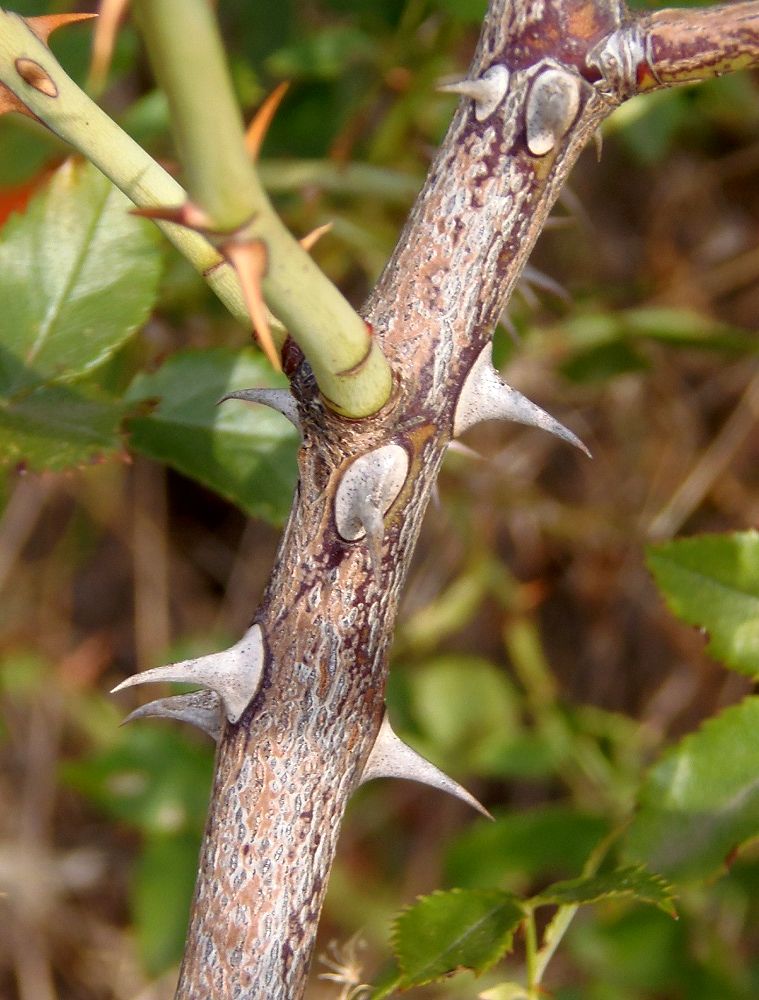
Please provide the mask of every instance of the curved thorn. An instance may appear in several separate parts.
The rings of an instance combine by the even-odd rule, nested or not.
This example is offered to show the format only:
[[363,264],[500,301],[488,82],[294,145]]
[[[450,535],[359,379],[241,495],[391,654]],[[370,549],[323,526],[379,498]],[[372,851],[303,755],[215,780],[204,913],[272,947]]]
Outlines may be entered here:
[[393,731],[386,712],[374,745],[366,762],[359,784],[364,784],[377,778],[401,778],[422,783],[448,793],[466,803],[486,817],[492,819],[491,815],[469,792],[402,741]]
[[464,383],[455,411],[453,432],[456,437],[477,423],[491,419],[504,419],[525,425],[543,429],[578,448],[591,458],[590,452],[577,436],[538,406],[503,381],[492,365],[490,347],[486,346],[472,367]]
[[304,250],[310,251],[316,243],[320,240],[322,236],[329,232],[334,227],[331,221],[315,228],[299,239],[299,243]]
[[276,371],[282,370],[280,357],[273,340],[262,289],[262,282],[268,268],[268,252],[263,242],[258,239],[245,243],[227,243],[223,248],[223,252],[237,272],[250,317],[256,333],[259,344]]
[[122,725],[141,719],[150,718],[167,718],[192,724],[206,733],[218,743],[222,726],[222,708],[220,696],[215,691],[199,691],[169,697],[152,701],[134,710],[123,720]]
[[290,421],[298,431],[302,433],[302,429],[296,401],[288,389],[249,388],[230,392],[219,399],[217,405],[232,399],[236,399],[267,406],[277,411]]
[[112,689],[112,694],[140,684],[172,682],[195,684],[216,692],[222,700],[228,720],[233,723],[238,721],[258,690],[262,678],[264,663],[263,633],[259,625],[253,625],[239,642],[226,650],[198,658],[147,670],[128,678]]
[[447,452],[460,455],[467,458],[479,461],[484,460],[484,456],[476,450],[456,440],[452,440],[448,443]]
[[275,114],[290,85],[287,80],[277,85],[273,91],[266,97],[256,112],[247,129],[245,137],[246,150],[253,161],[258,159],[262,145]]
[[527,264],[522,271],[522,279],[529,284],[541,290],[552,294],[564,302],[571,303],[571,297],[567,290],[558,282],[543,272]]
[[477,79],[467,79],[455,82],[438,84],[437,90],[441,92],[460,94],[473,100],[475,104],[475,116],[478,121],[483,121],[491,115],[505,96],[508,89],[510,75],[508,69],[504,65],[497,64],[492,66]]
[[59,28],[79,22],[93,19],[98,17],[98,13],[71,13],[67,14],[43,15],[23,18],[27,25],[41,42],[47,44],[50,34]]

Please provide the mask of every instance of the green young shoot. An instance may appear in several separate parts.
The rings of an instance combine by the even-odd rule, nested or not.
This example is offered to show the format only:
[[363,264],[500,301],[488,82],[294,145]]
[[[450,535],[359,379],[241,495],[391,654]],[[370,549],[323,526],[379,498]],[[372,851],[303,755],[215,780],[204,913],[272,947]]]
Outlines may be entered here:
[[[374,413],[385,404],[391,392],[391,374],[386,360],[361,319],[282,225],[264,195],[260,212],[246,237],[265,242],[269,269],[262,285],[268,302],[286,326],[310,363],[323,396],[334,410],[354,419]],[[187,202],[186,191],[104,113],[67,75],[48,48],[18,15],[0,10],[0,80],[45,125],[89,159],[140,208],[179,207]],[[203,275],[235,317],[249,325],[249,317],[237,274],[204,236],[172,223],[158,222],[165,234]]]
[[154,70],[169,100],[173,126],[192,201],[208,221],[208,227],[228,238],[231,246],[261,245],[264,265],[261,285],[266,301],[308,358],[321,391],[331,408],[350,417],[371,415],[388,401],[392,385],[390,369],[364,322],[281,223],[266,195],[247,151],[240,112],[234,95],[215,15],[207,0],[138,0],[137,7]]

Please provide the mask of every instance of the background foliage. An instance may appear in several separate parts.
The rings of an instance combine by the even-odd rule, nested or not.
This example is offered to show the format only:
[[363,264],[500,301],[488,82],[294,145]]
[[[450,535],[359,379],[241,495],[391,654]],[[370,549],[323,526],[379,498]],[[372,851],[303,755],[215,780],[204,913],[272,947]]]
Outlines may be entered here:
[[[484,459],[452,454],[443,471],[440,502],[430,509],[405,602],[387,698],[396,727],[419,749],[473,789],[497,817],[491,825],[430,790],[386,782],[361,790],[349,812],[322,928],[324,961],[315,965],[312,997],[335,997],[390,970],[390,920],[401,906],[437,889],[458,891],[420,904],[425,911],[453,899],[456,927],[491,913],[493,933],[472,952],[438,960],[489,969],[414,991],[413,996],[518,997],[507,981],[523,981],[524,935],[520,929],[505,963],[495,966],[523,912],[514,900],[551,899],[535,913],[539,933],[559,902],[580,903],[578,887],[546,889],[558,880],[576,880],[601,837],[636,816],[606,855],[600,874],[643,861],[675,884],[677,922],[662,909],[614,896],[578,912],[543,982],[558,1000],[747,1000],[759,994],[759,855],[749,842],[759,833],[759,707],[750,694],[759,666],[758,536],[745,530],[759,520],[756,350],[759,307],[759,96],[756,76],[743,75],[633,101],[609,121],[601,164],[585,153],[533,261],[568,289],[569,296],[536,276],[517,297],[495,347],[512,383],[559,415],[588,442],[593,463],[546,437],[517,427],[486,426],[469,437]],[[225,390],[276,382],[259,355],[190,270],[144,223],[123,216],[118,198],[89,167],[60,164],[67,151],[29,120],[0,119],[0,358],[0,463],[5,468],[0,525],[0,884],[0,995],[23,1000],[169,997],[172,991],[210,779],[212,750],[196,733],[157,722],[117,728],[128,706],[104,693],[128,672],[230,642],[244,630],[266,579],[294,480],[295,435],[278,415],[237,402],[214,406]],[[294,83],[264,147],[263,176],[293,232],[335,223],[314,254],[357,305],[377,276],[450,117],[452,100],[433,91],[435,80],[466,68],[485,3],[417,0],[365,4],[357,0],[284,0],[274,5],[222,0],[219,9],[246,113],[283,77]],[[171,163],[165,106],[150,82],[135,34],[124,27],[102,104],[155,155]],[[394,930],[403,975],[439,956],[449,910],[423,955],[407,950],[425,926],[411,909]],[[77,80],[86,79],[90,33],[81,26],[54,37],[55,52]],[[29,15],[67,7],[29,0],[14,7]],[[606,895],[595,881],[582,899]]]

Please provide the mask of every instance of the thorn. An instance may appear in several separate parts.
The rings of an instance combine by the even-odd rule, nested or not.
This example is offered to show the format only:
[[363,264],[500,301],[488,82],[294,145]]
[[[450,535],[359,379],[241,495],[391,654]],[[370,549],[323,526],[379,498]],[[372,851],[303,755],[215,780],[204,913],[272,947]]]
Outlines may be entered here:
[[595,147],[597,162],[601,162],[603,147],[603,133],[600,127],[593,133],[593,140]]
[[357,515],[364,530],[369,557],[375,582],[379,586],[382,575],[382,546],[385,528],[383,515],[373,498],[369,497],[359,502]]
[[217,742],[220,738],[222,725],[222,709],[220,696],[215,691],[200,691],[155,700],[136,709],[123,720],[122,725],[141,719],[150,718],[167,718],[192,724],[206,733]]
[[522,271],[522,279],[529,284],[534,286],[555,296],[567,304],[571,303],[571,297],[566,289],[559,283],[543,272],[527,264]]
[[244,243],[229,243],[223,247],[223,251],[237,271],[246,303],[260,346],[277,372],[282,370],[281,361],[273,340],[262,290],[262,281],[267,269],[268,255],[264,244],[260,239]]
[[247,151],[252,160],[256,161],[259,157],[261,148],[273,118],[290,85],[288,81],[280,83],[264,100],[255,114],[248,127],[245,137],[245,143]]
[[100,7],[99,18],[94,30],[92,46],[92,53],[88,77],[88,86],[92,89],[99,91],[104,86],[111,64],[116,38],[120,25],[124,18],[130,0],[102,0]]
[[404,448],[396,444],[388,444],[363,454],[354,460],[343,473],[335,494],[334,505],[335,522],[338,534],[347,541],[358,541],[365,538],[376,580],[380,578],[382,547],[384,532],[384,518],[400,493],[407,476],[409,464],[408,454]]
[[514,344],[520,346],[522,341],[521,336],[515,324],[505,308],[499,319],[500,324],[505,328]]
[[359,784],[361,785],[378,778],[400,778],[419,782],[446,792],[463,801],[486,817],[492,819],[491,815],[469,792],[406,744],[395,734],[385,713],[376,740],[365,765]]
[[590,452],[577,436],[538,406],[503,381],[492,365],[491,348],[488,344],[483,350],[472,367],[465,381],[458,400],[454,417],[453,435],[457,437],[469,428],[480,422],[491,419],[503,419],[529,426],[542,428],[578,448],[591,458]]
[[582,81],[577,73],[571,73],[564,69],[548,68],[535,77],[528,93],[525,110],[526,139],[529,151],[535,156],[545,156],[563,139],[576,117],[579,109]]
[[134,216],[151,220],[168,222],[188,228],[208,236],[215,235],[209,227],[210,221],[203,211],[191,202],[187,201],[180,205],[174,206],[148,206],[133,208],[128,211]]
[[267,406],[277,411],[289,420],[298,431],[303,432],[296,401],[288,389],[251,388],[230,392],[219,399],[217,405],[231,399],[236,399]]
[[510,75],[508,69],[500,64],[495,64],[483,73],[479,78],[439,84],[436,89],[441,92],[459,94],[472,99],[475,103],[475,117],[481,122],[487,119],[495,110],[507,93]]
[[201,657],[147,670],[128,678],[112,689],[112,694],[140,684],[174,682],[196,684],[216,692],[223,702],[228,720],[234,723],[238,721],[258,690],[263,673],[265,657],[262,631],[260,625],[253,625],[238,642],[227,650]]
[[329,222],[317,227],[300,239],[299,242],[302,248],[309,252],[320,239],[324,235],[331,230],[333,226],[333,222]]
[[50,34],[59,28],[75,23],[93,19],[99,16],[95,13],[71,13],[69,14],[46,15],[24,18],[23,19],[32,31],[43,44],[47,44]]
[[451,440],[447,447],[447,451],[452,453],[461,455],[470,459],[478,460],[479,461],[484,460],[484,456],[479,452],[472,448],[456,440]]

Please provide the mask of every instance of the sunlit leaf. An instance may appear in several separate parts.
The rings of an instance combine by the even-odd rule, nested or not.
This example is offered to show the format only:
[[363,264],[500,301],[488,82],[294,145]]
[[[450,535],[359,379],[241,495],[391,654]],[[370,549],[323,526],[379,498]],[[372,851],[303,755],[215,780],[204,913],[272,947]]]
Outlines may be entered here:
[[518,899],[508,892],[454,889],[424,897],[398,917],[394,927],[394,949],[403,975],[402,988],[425,984],[460,969],[469,969],[479,974],[487,970],[511,948],[514,933],[525,915]]
[[608,872],[555,883],[549,886],[529,901],[533,906],[554,905],[585,905],[608,899],[628,897],[637,901],[654,905],[671,915],[675,915],[673,900],[674,890],[662,877],[647,870],[641,865],[633,865]]
[[7,406],[25,393],[48,382],[71,381],[97,369],[144,323],[155,300],[160,264],[156,233],[148,224],[129,215],[130,202],[92,166],[68,161],[57,171],[45,189],[32,199],[24,215],[12,217],[4,227],[0,244],[0,400]]
[[686,737],[652,768],[643,785],[640,795],[640,806],[625,842],[625,853],[629,858],[641,861],[670,878],[682,880],[710,876],[721,869],[741,846],[759,834],[759,698],[751,697],[704,723],[700,730]]
[[709,635],[707,648],[712,655],[731,667],[751,676],[759,675],[759,532],[749,531],[730,535],[710,535],[678,540],[647,548],[647,562],[669,606],[676,615],[688,623],[706,629]]
[[284,520],[290,503],[296,476],[297,434],[285,418],[266,407],[233,400],[217,405],[218,399],[230,391],[255,386],[284,386],[286,381],[275,376],[260,355],[252,350],[219,348],[206,351],[185,351],[172,356],[157,372],[138,376],[126,396],[131,403],[143,402],[154,407],[148,412],[129,421],[130,443],[135,450],[166,463],[231,500],[247,513],[278,523]]

